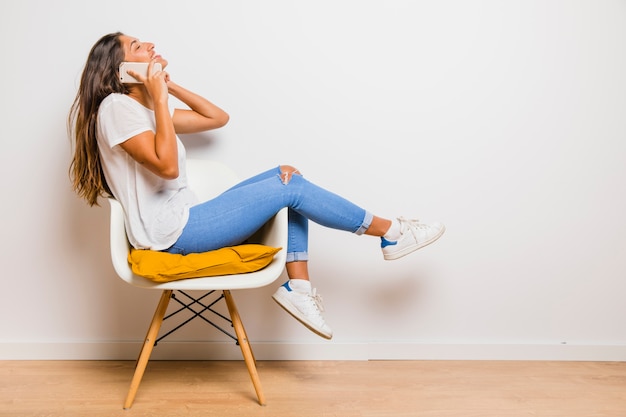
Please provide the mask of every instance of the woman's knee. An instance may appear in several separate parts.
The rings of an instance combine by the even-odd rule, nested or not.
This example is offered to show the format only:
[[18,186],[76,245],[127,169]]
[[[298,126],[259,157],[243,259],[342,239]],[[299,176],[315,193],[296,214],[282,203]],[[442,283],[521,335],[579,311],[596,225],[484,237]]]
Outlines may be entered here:
[[296,168],[292,166],[288,165],[281,165],[280,168],[281,174],[281,178],[284,185],[288,184],[291,180],[292,176],[295,174],[302,175],[300,171]]

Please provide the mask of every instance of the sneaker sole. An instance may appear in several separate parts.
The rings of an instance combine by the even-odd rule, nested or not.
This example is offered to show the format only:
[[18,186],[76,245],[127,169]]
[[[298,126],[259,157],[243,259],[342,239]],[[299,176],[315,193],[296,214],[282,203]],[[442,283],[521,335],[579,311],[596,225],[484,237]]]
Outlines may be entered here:
[[439,234],[435,236],[429,240],[422,243],[418,245],[406,247],[406,248],[400,251],[388,254],[384,254],[384,260],[395,260],[405,256],[417,250],[429,245],[433,243],[441,237],[446,229],[444,225]]
[[325,333],[310,323],[306,321],[297,315],[297,308],[291,304],[288,300],[283,299],[280,295],[273,295],[272,297],[275,302],[288,313],[311,331],[320,336],[324,338],[329,340],[332,338],[332,334]]

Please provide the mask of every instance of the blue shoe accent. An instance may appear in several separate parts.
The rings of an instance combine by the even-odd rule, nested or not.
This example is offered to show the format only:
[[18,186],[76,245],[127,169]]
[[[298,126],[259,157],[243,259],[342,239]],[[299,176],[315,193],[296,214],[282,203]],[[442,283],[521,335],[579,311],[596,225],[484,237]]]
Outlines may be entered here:
[[289,281],[286,282],[281,286],[285,287],[286,290],[291,292],[292,290],[289,285]]
[[381,237],[381,248],[386,248],[384,247],[390,246],[397,245],[398,242],[396,241],[390,241],[386,239],[383,237]]

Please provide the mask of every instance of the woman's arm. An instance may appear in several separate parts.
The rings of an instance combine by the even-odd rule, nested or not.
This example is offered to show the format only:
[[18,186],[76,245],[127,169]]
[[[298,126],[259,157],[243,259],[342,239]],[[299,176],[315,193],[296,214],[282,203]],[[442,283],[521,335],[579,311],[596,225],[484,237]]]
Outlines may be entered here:
[[[178,147],[176,137],[176,133],[192,133],[204,131],[221,127],[227,123],[229,118],[228,114],[208,100],[178,85],[170,80],[168,75],[165,71],[153,72],[149,66],[149,76],[144,78],[138,74],[130,73],[136,78],[140,79],[148,94],[154,111],[156,124],[156,132],[146,131],[135,136],[122,143],[121,147],[135,160],[160,177],[167,179],[177,178],[179,174],[178,159]],[[170,113],[168,103],[169,93],[190,107],[190,110],[175,109],[173,117]],[[146,98],[142,96],[143,89],[138,89],[138,101],[144,103]],[[132,90],[130,96],[134,95]]]
[[[175,179],[179,176],[178,157],[178,146],[176,138],[176,134],[168,104],[168,98],[169,94],[167,85],[168,75],[164,72],[151,73],[152,62],[149,68],[149,76],[145,78],[140,77],[152,102],[156,126],[156,132],[146,131],[130,138],[120,145],[132,158],[155,174],[166,179]],[[133,97],[133,91],[129,94]],[[140,76],[132,73],[136,77]]]
[[229,115],[223,110],[208,100],[178,85],[169,80],[168,85],[169,93],[184,103],[189,106],[190,110],[176,109],[173,116],[173,122],[176,133],[194,133],[219,128],[225,125],[229,119]]

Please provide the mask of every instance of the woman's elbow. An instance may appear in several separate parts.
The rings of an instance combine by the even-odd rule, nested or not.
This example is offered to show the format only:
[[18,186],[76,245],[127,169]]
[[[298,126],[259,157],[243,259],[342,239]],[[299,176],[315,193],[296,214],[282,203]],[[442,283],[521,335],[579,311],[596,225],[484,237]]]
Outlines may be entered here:
[[217,121],[218,126],[217,126],[218,128],[221,127],[225,126],[229,121],[230,117],[228,113],[224,112],[223,113]]
[[167,167],[162,167],[157,174],[162,178],[169,180],[177,179],[179,177],[180,173],[178,165],[176,164],[177,165],[165,166]]

